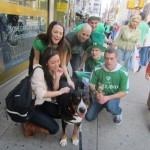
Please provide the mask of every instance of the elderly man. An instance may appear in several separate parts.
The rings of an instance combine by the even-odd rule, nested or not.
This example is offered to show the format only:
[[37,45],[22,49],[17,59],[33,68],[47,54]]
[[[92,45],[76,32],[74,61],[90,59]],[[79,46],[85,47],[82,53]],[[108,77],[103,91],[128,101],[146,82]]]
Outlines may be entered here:
[[92,43],[92,41],[90,37],[92,30],[91,26],[88,24],[84,24],[81,29],[80,31],[76,32],[71,32],[66,35],[66,38],[67,40],[70,44],[71,49],[72,53],[72,57],[70,61],[73,71],[81,70],[86,59],[87,59],[88,55],[86,51],[86,50]]
[[97,66],[94,70],[91,76],[90,83],[90,91],[96,94],[96,100],[90,107],[86,115],[86,119],[89,121],[96,119],[100,111],[104,108],[114,116],[114,123],[118,125],[121,123],[122,119],[122,110],[120,106],[119,107],[120,99],[123,97],[127,94],[129,86],[128,81],[128,74],[125,68],[121,66],[121,65],[117,63],[117,53],[115,49],[112,49],[110,48],[106,50],[104,54],[104,58],[105,62],[104,63]]

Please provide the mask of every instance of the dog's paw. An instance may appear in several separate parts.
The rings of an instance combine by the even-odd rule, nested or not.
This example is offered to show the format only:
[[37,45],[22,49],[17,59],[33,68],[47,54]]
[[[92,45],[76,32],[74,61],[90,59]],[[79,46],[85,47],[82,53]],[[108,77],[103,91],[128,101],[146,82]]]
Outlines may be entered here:
[[79,140],[77,139],[72,139],[72,144],[77,145],[79,144]]
[[60,145],[64,147],[67,146],[67,139],[63,139],[60,141]]

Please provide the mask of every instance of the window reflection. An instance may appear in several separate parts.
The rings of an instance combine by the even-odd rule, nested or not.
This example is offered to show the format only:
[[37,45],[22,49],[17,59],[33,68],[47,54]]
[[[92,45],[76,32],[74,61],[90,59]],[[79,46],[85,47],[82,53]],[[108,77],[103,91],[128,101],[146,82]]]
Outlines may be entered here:
[[28,60],[31,48],[34,40],[37,35],[42,32],[46,32],[46,18],[37,17],[29,16],[23,16],[8,14],[0,14],[0,74],[25,61]]
[[4,0],[2,1],[9,2],[15,4],[17,4],[29,7],[34,8],[40,9],[43,10],[47,10],[47,1],[49,0]]

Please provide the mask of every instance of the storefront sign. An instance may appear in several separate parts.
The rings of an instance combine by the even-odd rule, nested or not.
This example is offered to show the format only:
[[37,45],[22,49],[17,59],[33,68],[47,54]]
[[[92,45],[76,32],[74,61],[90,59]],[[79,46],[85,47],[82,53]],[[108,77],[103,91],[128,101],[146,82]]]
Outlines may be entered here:
[[66,12],[67,10],[67,3],[58,2],[57,5],[56,11],[57,9],[57,11]]

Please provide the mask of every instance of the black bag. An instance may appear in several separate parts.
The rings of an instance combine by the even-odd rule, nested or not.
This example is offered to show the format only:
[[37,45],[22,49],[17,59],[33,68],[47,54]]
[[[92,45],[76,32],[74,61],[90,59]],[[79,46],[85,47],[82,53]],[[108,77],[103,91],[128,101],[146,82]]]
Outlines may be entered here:
[[32,96],[32,91],[31,84],[30,80],[33,74],[35,69],[38,68],[42,68],[39,66],[37,66],[32,72],[30,75],[21,80],[19,84],[11,91],[5,99],[6,101],[6,109],[7,113],[13,121],[18,122],[25,122],[29,120],[31,116],[31,114],[34,109],[35,98],[33,101]]

